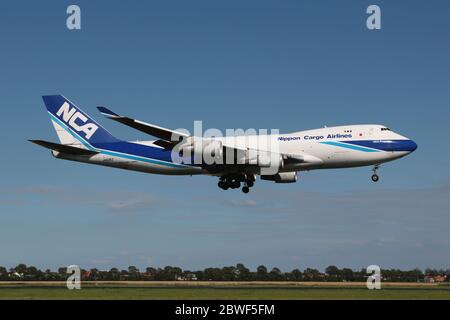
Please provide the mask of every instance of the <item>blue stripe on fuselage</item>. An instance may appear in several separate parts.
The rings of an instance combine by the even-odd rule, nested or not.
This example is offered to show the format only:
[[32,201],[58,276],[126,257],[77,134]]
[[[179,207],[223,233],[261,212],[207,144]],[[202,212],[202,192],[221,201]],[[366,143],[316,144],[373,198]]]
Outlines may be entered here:
[[406,139],[398,139],[394,140],[368,140],[346,141],[341,141],[346,143],[358,146],[371,148],[383,151],[407,151],[412,152],[417,148],[417,144],[414,141]]
[[171,151],[166,150],[155,147],[137,144],[125,141],[122,141],[110,143],[99,143],[91,144],[86,141],[80,136],[72,130],[64,123],[59,119],[49,112],[51,118],[87,148],[94,151],[101,151],[99,153],[123,158],[151,163],[177,168],[184,167],[191,167],[188,165],[173,163],[171,157]]
[[355,145],[349,144],[348,144],[347,140],[345,143],[333,141],[325,141],[319,143],[324,144],[341,147],[349,149],[361,151],[366,152],[379,152],[379,150],[372,149]]
[[109,143],[97,143],[91,144],[96,148],[103,150],[122,153],[136,156],[148,158],[155,159],[168,162],[172,162],[171,155],[171,151],[155,147],[124,141],[119,142]]

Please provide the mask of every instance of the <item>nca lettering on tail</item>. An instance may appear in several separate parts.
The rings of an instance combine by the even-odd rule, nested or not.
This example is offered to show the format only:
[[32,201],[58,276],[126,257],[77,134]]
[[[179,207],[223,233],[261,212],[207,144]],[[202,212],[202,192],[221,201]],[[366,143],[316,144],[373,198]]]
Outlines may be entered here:
[[[71,108],[70,107],[69,103],[65,102],[64,103],[57,112],[56,115],[61,118],[64,122],[68,123],[75,131],[80,132],[85,132],[85,137],[88,141],[99,127],[93,123],[85,123],[89,119],[81,113],[82,112],[77,111],[75,107]],[[76,121],[79,120],[84,124],[77,124]]]

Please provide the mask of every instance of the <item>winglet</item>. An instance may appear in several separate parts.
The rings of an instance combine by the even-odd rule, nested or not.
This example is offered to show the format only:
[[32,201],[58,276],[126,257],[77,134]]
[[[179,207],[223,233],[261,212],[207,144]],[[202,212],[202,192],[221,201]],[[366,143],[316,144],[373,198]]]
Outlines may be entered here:
[[115,118],[120,117],[120,116],[109,109],[105,107],[102,106],[98,106],[97,109],[105,116],[111,118]]

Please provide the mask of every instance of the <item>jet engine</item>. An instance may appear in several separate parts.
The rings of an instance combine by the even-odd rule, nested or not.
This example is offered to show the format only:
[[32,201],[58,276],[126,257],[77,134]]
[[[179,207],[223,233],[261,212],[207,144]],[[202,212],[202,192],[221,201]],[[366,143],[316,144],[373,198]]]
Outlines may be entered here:
[[261,179],[264,180],[274,181],[276,183],[295,183],[297,180],[297,172],[282,172],[274,175],[261,175]]
[[179,151],[180,156],[184,158],[184,157],[197,159],[201,159],[203,163],[207,164],[222,163],[219,161],[223,156],[223,145],[221,141],[212,139],[208,140],[202,139],[193,139],[185,143],[180,147]]
[[275,167],[279,169],[283,168],[284,164],[283,156],[279,155],[281,154],[262,151],[256,151],[254,155],[253,155],[250,150],[250,156],[247,162],[248,164],[252,165],[256,165],[259,167],[264,168]]

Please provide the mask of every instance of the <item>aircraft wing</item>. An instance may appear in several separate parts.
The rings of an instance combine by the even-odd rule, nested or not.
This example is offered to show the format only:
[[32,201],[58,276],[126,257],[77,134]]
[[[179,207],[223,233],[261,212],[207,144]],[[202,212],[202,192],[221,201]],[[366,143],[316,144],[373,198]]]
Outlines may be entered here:
[[121,123],[140,131],[166,141],[173,142],[179,142],[182,138],[190,136],[187,134],[173,130],[147,123],[131,118],[123,116],[117,114],[105,107],[99,106],[98,109],[103,115],[113,120]]
[[[187,134],[131,118],[119,115],[107,108],[99,105],[98,109],[104,116],[145,133],[160,138],[153,143],[165,149],[171,149],[180,141],[184,138],[188,138],[185,143],[186,146],[192,146],[198,138],[191,137]],[[232,152],[235,160],[240,159],[239,163],[243,164],[258,165],[260,164],[260,158],[275,157],[283,160],[285,164],[296,164],[304,162],[311,163],[315,163],[321,160],[307,154],[288,154],[260,151],[256,151],[256,157],[254,150],[240,146],[228,145],[222,145],[224,154]],[[210,142],[210,139],[204,139],[200,138],[204,146]]]

